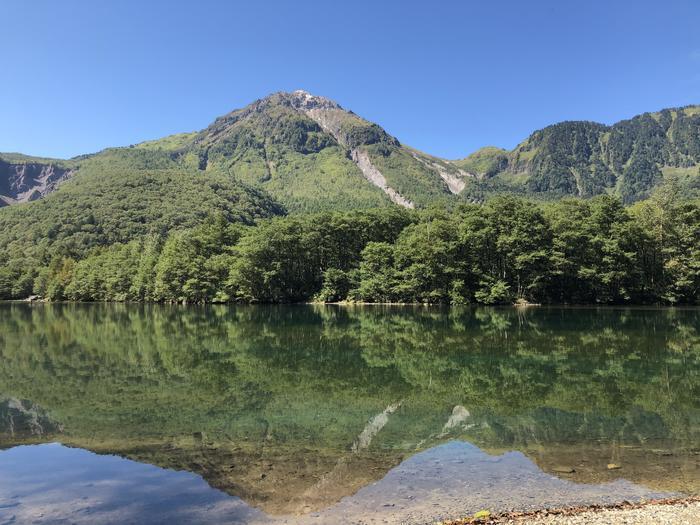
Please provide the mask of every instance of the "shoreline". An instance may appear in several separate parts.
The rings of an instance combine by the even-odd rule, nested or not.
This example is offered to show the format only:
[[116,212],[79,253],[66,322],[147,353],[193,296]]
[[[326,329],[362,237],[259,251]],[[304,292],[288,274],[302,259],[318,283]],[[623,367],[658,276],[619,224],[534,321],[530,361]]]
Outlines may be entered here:
[[620,303],[601,304],[591,303],[519,303],[485,304],[475,303],[454,305],[438,303],[404,302],[373,302],[351,301],[324,302],[316,301],[281,302],[270,303],[266,302],[173,302],[151,301],[118,301],[112,300],[98,301],[54,300],[38,299],[34,300],[24,299],[0,299],[0,304],[56,305],[61,304],[103,304],[145,305],[201,307],[222,306],[335,306],[339,307],[370,306],[401,307],[412,307],[450,309],[477,308],[516,309],[516,310],[557,308],[574,309],[663,309],[693,310],[700,308],[700,304],[689,304],[637,303],[632,304]]
[[673,524],[696,523],[700,512],[700,496],[684,496],[686,497],[671,498],[633,502],[626,501],[609,505],[590,505],[556,508],[547,508],[531,511],[515,511],[489,514],[477,513],[473,516],[452,520],[439,521],[433,525],[509,525],[524,524],[547,525],[609,524],[614,523],[637,524]]

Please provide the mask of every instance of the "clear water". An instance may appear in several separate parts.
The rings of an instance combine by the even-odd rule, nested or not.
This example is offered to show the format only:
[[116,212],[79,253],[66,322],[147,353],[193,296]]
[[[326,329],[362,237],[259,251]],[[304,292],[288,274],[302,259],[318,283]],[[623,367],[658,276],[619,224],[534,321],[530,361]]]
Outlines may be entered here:
[[700,494],[700,309],[614,309],[570,308],[436,309],[417,307],[258,306],[246,307],[179,307],[120,305],[47,305],[1,304],[0,309],[0,523],[425,523],[487,509],[494,511],[642,499],[680,493]]

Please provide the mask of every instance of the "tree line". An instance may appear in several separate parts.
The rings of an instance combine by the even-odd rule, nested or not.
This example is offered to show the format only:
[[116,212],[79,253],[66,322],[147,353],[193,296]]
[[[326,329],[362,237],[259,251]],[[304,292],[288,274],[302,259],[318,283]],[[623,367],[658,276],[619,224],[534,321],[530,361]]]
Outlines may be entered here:
[[[417,211],[395,208],[281,217],[261,221],[253,227],[227,221],[223,215],[213,215],[195,228],[170,232],[166,237],[154,235],[95,249],[82,259],[57,254],[32,274],[31,289],[48,300],[113,301],[287,303],[313,301],[332,302],[341,301],[452,304],[508,304],[516,302],[568,304],[698,304],[700,287],[700,203],[685,201],[671,184],[658,190],[652,198],[626,208],[619,199],[604,195],[589,200],[569,199],[548,203],[538,203],[512,196],[498,196],[481,205],[462,205],[452,210],[433,208]],[[13,281],[0,271],[0,297],[13,299]]]

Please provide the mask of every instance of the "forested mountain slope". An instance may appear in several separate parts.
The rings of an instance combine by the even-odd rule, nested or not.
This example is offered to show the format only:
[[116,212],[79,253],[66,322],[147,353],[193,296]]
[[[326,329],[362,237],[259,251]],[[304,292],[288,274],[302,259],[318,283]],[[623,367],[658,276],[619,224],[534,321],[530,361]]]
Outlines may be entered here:
[[180,172],[222,176],[264,191],[291,212],[334,211],[389,206],[393,203],[409,208],[467,201],[481,201],[496,193],[510,193],[548,199],[570,196],[588,197],[600,194],[614,194],[628,203],[648,197],[665,176],[675,175],[688,190],[700,192],[700,105],[646,113],[610,126],[586,121],[561,122],[535,132],[512,151],[491,147],[482,148],[463,160],[446,161],[403,145],[381,127],[362,118],[329,99],[300,90],[290,93],[276,93],[216,119],[213,123],[202,131],[175,135],[125,148],[115,148],[65,161],[27,157],[16,154],[0,154],[0,207],[38,199],[57,189],[58,185],[83,169],[114,171],[113,160],[118,156],[121,169],[129,171],[165,167]]
[[[489,146],[460,161],[441,160],[406,146],[380,128],[325,98],[298,91],[274,94],[215,120],[206,129],[60,161],[0,153],[0,288],[0,298],[23,298],[34,292],[53,299],[108,300],[291,302],[311,299],[451,303],[530,301],[547,302],[645,302],[698,303],[697,203],[685,205],[700,194],[700,107],[665,110],[608,126],[589,122],[563,122],[536,132],[511,152]],[[580,208],[565,201],[554,213],[527,201],[607,194],[613,203]],[[596,280],[608,273],[597,264],[612,260],[629,275],[637,267],[635,282],[619,282],[614,268],[604,286]],[[613,227],[603,228],[590,217],[619,205]],[[636,208],[645,212],[628,216],[622,205],[653,195],[653,204]],[[558,241],[555,232],[570,214],[580,217]],[[259,219],[312,213],[317,215],[267,223]],[[501,219],[522,211],[524,216],[491,232]],[[510,248],[496,258],[503,246],[489,244],[499,234]],[[498,193],[518,194],[526,199],[494,200]],[[564,273],[567,283],[582,281],[574,288],[557,288]],[[523,270],[531,264],[536,267],[526,283]],[[586,259],[561,262],[586,250]],[[622,227],[630,235],[617,242]],[[520,230],[524,223],[540,231]],[[467,205],[487,203],[478,211]],[[364,278],[359,272],[366,261]]]
[[60,189],[37,201],[3,208],[0,213],[0,288],[13,291],[11,296],[24,296],[31,291],[38,269],[59,258],[80,259],[97,248],[146,237],[160,238],[172,230],[194,227],[215,213],[229,222],[251,224],[257,219],[285,213],[285,209],[263,192],[218,173],[205,174],[195,169],[183,169],[165,153],[126,148],[106,151],[97,156],[75,159],[70,163],[75,171],[70,180],[61,185]]
[[610,126],[593,122],[575,121],[558,123],[535,132],[511,152],[490,148],[482,149],[456,164],[488,181],[481,185],[485,193],[509,190],[536,196],[558,197],[568,195],[586,197],[606,193],[617,195],[628,203],[648,197],[665,176],[675,175],[688,189],[700,189],[700,106],[689,106],[684,108],[666,109],[656,113],[646,113]]
[[327,98],[313,96],[303,90],[290,93],[277,93],[217,119],[212,125],[196,135],[192,141],[181,153],[186,163],[196,164],[199,169],[226,173],[244,182],[262,187],[292,211],[320,211],[382,206],[392,203],[411,208],[447,198],[464,186],[461,179],[468,175],[447,163],[405,147],[380,127],[361,118]]
[[[363,119],[327,98],[314,96],[302,90],[291,93],[276,93],[217,119],[201,132],[180,134],[124,148],[115,148],[66,162],[72,167],[64,178],[86,167],[115,170],[110,163],[117,156],[123,169],[129,170],[168,166],[174,170],[223,176],[263,190],[292,212],[332,211],[387,206],[393,203],[409,208],[446,200],[461,191],[469,174],[448,162],[403,146],[379,126]],[[19,184],[8,170],[25,172],[43,166],[27,158],[11,165],[7,160],[0,167],[0,194],[7,205],[33,199],[54,190],[56,185],[47,186],[42,179]],[[8,156],[0,153],[0,159]]]

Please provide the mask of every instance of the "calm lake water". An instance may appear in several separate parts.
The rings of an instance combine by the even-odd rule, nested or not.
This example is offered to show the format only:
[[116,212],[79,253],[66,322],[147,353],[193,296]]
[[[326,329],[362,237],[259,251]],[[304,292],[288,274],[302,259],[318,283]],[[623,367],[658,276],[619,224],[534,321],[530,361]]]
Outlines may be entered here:
[[198,307],[0,304],[0,523],[425,523],[487,509],[492,511],[644,499],[682,493],[700,494],[700,309],[464,308],[295,306],[281,307]]

